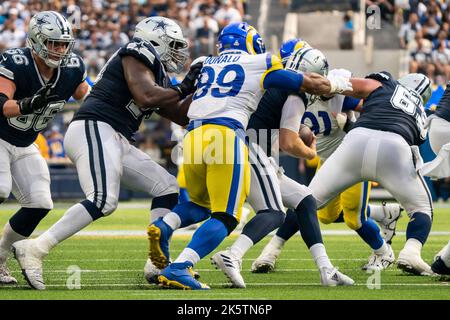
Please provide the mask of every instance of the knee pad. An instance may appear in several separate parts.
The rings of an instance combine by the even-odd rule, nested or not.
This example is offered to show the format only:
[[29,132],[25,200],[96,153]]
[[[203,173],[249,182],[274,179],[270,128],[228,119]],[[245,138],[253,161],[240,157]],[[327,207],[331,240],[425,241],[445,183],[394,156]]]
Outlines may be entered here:
[[225,226],[228,232],[228,235],[235,229],[238,224],[238,220],[235,217],[224,212],[215,212],[211,214],[211,218],[214,218],[222,222]]

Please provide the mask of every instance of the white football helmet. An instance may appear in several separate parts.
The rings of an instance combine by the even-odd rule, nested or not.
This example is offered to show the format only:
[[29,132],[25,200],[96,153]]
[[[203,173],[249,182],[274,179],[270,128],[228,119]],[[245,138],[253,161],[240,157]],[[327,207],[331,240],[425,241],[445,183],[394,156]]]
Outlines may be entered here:
[[398,79],[398,82],[404,86],[415,91],[422,97],[423,102],[424,106],[432,95],[432,90],[431,83],[430,79],[426,76],[422,74],[416,73],[411,73]]
[[[31,18],[29,25],[29,30],[27,40],[27,44],[39,57],[43,59],[48,66],[52,68],[56,68],[64,65],[68,62],[72,52],[75,40],[72,31],[72,25],[68,22],[66,18],[57,12],[53,11],[44,11],[38,13]],[[61,45],[64,47],[63,51],[56,49]]]
[[317,73],[322,75],[326,77],[328,73],[329,66],[327,60],[325,56],[320,50],[309,47],[303,47],[292,54],[287,61],[285,69],[293,71],[298,73],[299,72]]
[[188,57],[187,49],[188,44],[184,37],[180,26],[172,20],[164,17],[150,17],[144,19],[137,24],[133,38],[138,38],[152,44],[152,45],[158,53],[163,64],[168,72],[173,72],[177,73],[181,72]]

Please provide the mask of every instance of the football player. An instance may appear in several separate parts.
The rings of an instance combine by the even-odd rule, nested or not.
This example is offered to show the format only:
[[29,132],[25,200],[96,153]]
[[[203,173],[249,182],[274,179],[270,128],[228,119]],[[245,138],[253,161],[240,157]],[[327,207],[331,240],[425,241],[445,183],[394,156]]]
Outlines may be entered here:
[[421,257],[421,250],[428,237],[432,223],[433,206],[429,190],[421,174],[418,170],[421,164],[421,158],[417,147],[425,141],[427,133],[425,126],[426,115],[423,106],[431,96],[431,81],[423,74],[408,74],[397,81],[386,71],[371,74],[364,79],[352,77],[353,91],[344,93],[364,100],[361,114],[339,146],[318,171],[310,184],[320,209],[324,207],[340,193],[356,183],[364,181],[375,181],[379,183],[393,195],[405,209],[410,219],[406,232],[406,242],[397,259],[397,266],[404,271],[420,275],[429,275],[433,273],[429,265],[425,263]]
[[[300,121],[307,105],[307,96],[303,93],[296,93],[292,94],[288,91],[276,88],[270,88],[264,94],[259,104],[256,112],[252,114],[247,129],[247,134],[249,141],[251,168],[251,185],[248,201],[257,214],[246,224],[241,234],[229,249],[218,252],[211,258],[213,263],[222,270],[231,282],[232,287],[245,288],[245,283],[240,271],[244,254],[265,236],[275,229],[282,225],[285,218],[284,206],[292,210],[292,227],[300,231],[304,241],[310,251],[320,273],[321,284],[325,286],[348,285],[353,284],[353,280],[342,274],[331,264],[322,241],[320,227],[318,222],[316,204],[309,188],[296,182],[285,175],[282,168],[278,164],[279,148],[291,155],[298,158],[313,159],[316,155],[316,144],[314,139],[310,146],[305,145],[299,137]],[[316,68],[306,68],[304,72],[314,72],[326,76],[328,72],[328,63],[324,55],[318,50],[308,47],[303,58],[311,63]],[[293,39],[283,44],[280,50],[280,56],[284,66],[287,60],[289,49],[294,49],[293,42],[301,43],[301,40]]]
[[40,154],[37,146],[33,144],[38,135],[64,106],[66,101],[72,96],[81,102],[88,92],[90,87],[85,80],[86,76],[85,67],[82,59],[72,52],[74,41],[71,24],[59,13],[52,11],[43,11],[33,16],[30,20],[26,48],[10,48],[4,52],[0,60],[0,203],[6,200],[12,192],[21,207],[5,225],[0,243],[0,284],[14,284],[18,282],[11,276],[6,265],[7,257],[14,242],[28,238],[39,223],[53,207],[50,190],[50,176],[46,161]]
[[[246,23],[233,23],[223,29],[218,38],[218,56],[208,57],[204,62],[201,76],[188,113],[190,121],[183,145],[185,173],[190,202],[177,205],[173,211],[152,225],[155,251],[152,260],[157,267],[165,267],[158,279],[165,286],[184,289],[208,289],[209,287],[195,280],[189,269],[218,246],[234,229],[239,221],[242,206],[248,193],[250,176],[247,147],[245,143],[245,132],[250,116],[256,109],[264,89],[272,87],[284,88],[294,91],[306,90],[316,94],[327,94],[351,89],[346,78],[336,77],[328,79],[316,74],[305,75],[283,70],[280,58],[265,53],[264,43],[255,29]],[[174,230],[206,219],[210,218],[197,229],[190,242],[173,263],[169,264],[169,240]]]
[[87,198],[68,209],[62,218],[38,238],[15,243],[13,249],[27,281],[34,289],[45,289],[42,267],[42,261],[52,248],[96,220],[112,213],[117,207],[121,182],[133,189],[146,192],[153,197],[151,212],[151,218],[155,219],[170,211],[178,201],[178,186],[175,178],[143,152],[129,144],[143,119],[151,115],[154,110],[160,114],[182,125],[188,124],[186,115],[190,100],[189,96],[194,90],[194,83],[201,69],[201,63],[192,66],[182,82],[175,86],[171,86],[166,72],[180,72],[187,58],[185,51],[187,43],[183,36],[181,28],[172,20],[161,17],[151,17],[143,20],[137,24],[132,40],[113,54],[101,71],[91,92],[75,115],[67,131],[64,142],[67,154],[76,166],[82,188]]
[[[342,220],[352,229],[356,231],[360,236],[374,251],[364,269],[384,269],[393,263],[395,259],[390,244],[397,220],[400,216],[401,208],[398,204],[368,205],[370,190],[370,182],[364,182],[355,185],[343,192],[325,207],[318,211],[319,220],[323,223],[327,224]],[[295,117],[298,121],[297,129],[301,121],[312,129],[317,138],[317,152],[320,158],[319,168],[339,145],[346,134],[345,130],[349,123],[344,121],[340,123],[333,115],[352,110],[358,110],[361,104],[361,100],[340,95],[325,97],[314,97],[310,96],[306,111]],[[275,262],[285,242],[297,232],[295,212],[288,211],[286,220],[252,265],[252,272],[264,272],[273,271],[275,267]],[[311,72],[324,73],[328,71],[319,61],[326,60],[320,51],[313,49],[306,49],[297,56],[301,61],[294,59],[289,63],[288,68],[297,68],[303,72]],[[367,218],[370,211],[382,226],[385,241],[381,238],[380,231],[377,225]],[[340,69],[331,71],[331,73],[342,74],[351,77],[350,71]]]

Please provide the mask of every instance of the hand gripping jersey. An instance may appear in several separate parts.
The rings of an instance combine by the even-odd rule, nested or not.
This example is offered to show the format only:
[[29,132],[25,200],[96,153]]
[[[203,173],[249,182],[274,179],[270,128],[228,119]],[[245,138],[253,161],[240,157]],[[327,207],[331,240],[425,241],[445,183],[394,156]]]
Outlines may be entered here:
[[263,94],[263,84],[265,75],[274,70],[282,69],[281,61],[276,57],[269,54],[250,55],[233,51],[224,51],[221,55],[209,57],[204,61],[201,77],[188,112],[188,117],[192,120],[219,118],[230,118],[239,122],[246,129],[251,114],[255,111]]
[[378,73],[371,74],[365,78],[377,80],[382,83],[382,86],[373,91],[364,101],[363,108],[360,116],[352,128],[362,127],[371,129],[396,133],[403,137],[409,145],[420,145],[425,141],[427,133],[425,126],[426,116],[420,95],[414,91],[401,85],[398,81],[394,80],[388,72],[383,71]]
[[146,65],[154,73],[156,85],[167,88],[171,83],[160,60],[158,55],[152,45],[138,39],[134,39],[130,43],[116,51],[100,72],[91,92],[75,115],[72,121],[79,120],[95,120],[105,122],[119,132],[129,140],[132,140],[132,136],[138,129],[143,119],[152,115],[153,109],[142,110],[134,103],[132,94],[129,89],[125,78],[122,65],[122,57],[127,56],[131,56],[137,59]]
[[[39,132],[45,129],[47,125],[64,106],[65,102],[70,98],[80,84],[85,80],[86,76],[84,63],[79,56],[72,54],[68,64],[55,70],[55,74],[51,80],[54,83],[49,95],[58,95],[60,100],[51,103],[37,112],[28,115],[10,118],[0,116],[0,138],[17,147],[26,147],[32,144],[36,139]],[[13,99],[20,99],[33,96],[39,89],[45,85],[45,81],[41,76],[32,55],[31,49],[27,48],[13,48],[5,51],[0,59],[0,76],[1,76],[14,82],[16,89]]]

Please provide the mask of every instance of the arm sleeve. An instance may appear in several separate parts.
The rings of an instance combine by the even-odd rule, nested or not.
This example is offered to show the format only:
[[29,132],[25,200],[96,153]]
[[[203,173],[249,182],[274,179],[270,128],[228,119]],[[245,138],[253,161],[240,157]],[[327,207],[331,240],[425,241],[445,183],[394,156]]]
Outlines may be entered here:
[[342,107],[342,111],[355,110],[356,108],[359,104],[361,100],[359,99],[347,96],[344,99]]
[[263,80],[263,89],[272,88],[276,88],[283,89],[296,92],[300,91],[301,86],[303,83],[303,76],[302,74],[286,70],[277,70],[267,74]]
[[295,95],[290,95],[287,99],[283,106],[281,118],[280,123],[280,128],[284,128],[296,132],[298,132],[300,128],[301,120],[305,111],[305,105],[303,100],[299,96]]

